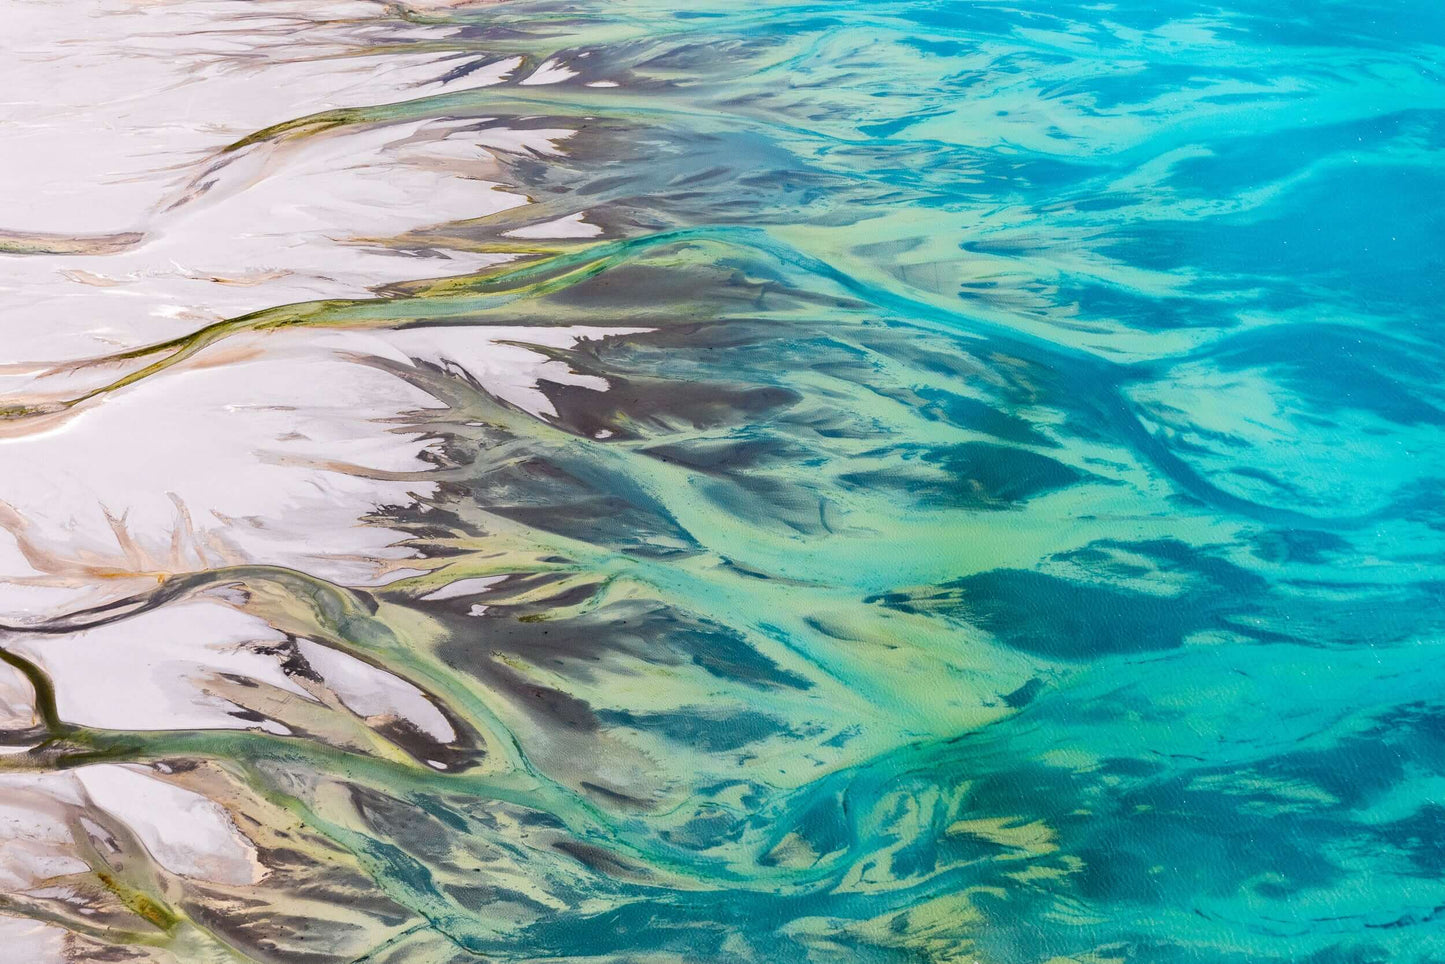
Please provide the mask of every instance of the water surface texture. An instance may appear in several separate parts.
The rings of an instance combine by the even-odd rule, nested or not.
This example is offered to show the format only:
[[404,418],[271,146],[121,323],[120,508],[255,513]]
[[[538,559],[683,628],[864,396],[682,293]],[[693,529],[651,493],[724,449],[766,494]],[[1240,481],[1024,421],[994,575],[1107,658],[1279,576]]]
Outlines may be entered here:
[[581,0],[390,4],[343,0],[0,0],[0,959],[7,963],[463,964],[467,962],[933,964],[1405,964],[1445,960],[1445,382],[1438,306],[1445,269],[1445,8],[1437,0],[841,1]]

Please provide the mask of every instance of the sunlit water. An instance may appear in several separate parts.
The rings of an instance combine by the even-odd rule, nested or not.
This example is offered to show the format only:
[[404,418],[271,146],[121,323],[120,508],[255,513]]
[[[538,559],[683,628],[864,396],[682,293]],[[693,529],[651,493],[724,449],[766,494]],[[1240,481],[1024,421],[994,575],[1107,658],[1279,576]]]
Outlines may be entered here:
[[1445,408],[1438,280],[1445,276],[1445,8],[1434,0],[1193,3],[653,0],[400,5],[320,0],[0,0],[0,960],[441,964],[468,962],[1285,962],[1389,964],[1445,960]]

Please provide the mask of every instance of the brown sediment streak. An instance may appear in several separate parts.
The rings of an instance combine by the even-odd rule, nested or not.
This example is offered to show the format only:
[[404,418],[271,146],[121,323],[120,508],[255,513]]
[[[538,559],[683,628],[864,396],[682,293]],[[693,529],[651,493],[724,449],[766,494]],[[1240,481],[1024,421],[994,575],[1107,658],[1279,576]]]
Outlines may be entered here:
[[124,232],[100,235],[68,235],[0,230],[0,254],[33,255],[103,255],[114,254],[136,248],[145,241],[146,235],[141,232]]
[[[143,380],[191,358],[212,345],[241,333],[258,333],[302,326],[348,328],[387,327],[396,323],[390,318],[367,318],[363,312],[382,303],[413,298],[440,304],[439,295],[512,298],[541,295],[606,269],[622,259],[616,252],[588,259],[587,251],[595,242],[561,255],[551,246],[552,256],[492,269],[472,275],[415,282],[382,292],[383,298],[320,301],[281,306],[210,324],[189,334],[103,356],[63,363],[49,368],[47,374],[71,373],[157,357],[162,357],[94,389],[66,398],[21,399],[0,405],[0,434],[6,422],[27,422],[61,416],[87,402]],[[555,263],[560,270],[547,278],[548,262]],[[33,371],[37,365],[11,366]],[[541,281],[530,280],[541,273]]]
[[[52,366],[47,373],[75,372],[163,356],[106,384],[71,397],[13,401],[0,407],[0,425],[64,414],[82,404],[151,377],[194,356],[210,346],[241,333],[258,333],[297,327],[368,328],[392,327],[403,321],[406,308],[414,312],[413,324],[449,319],[481,328],[480,316],[519,301],[552,294],[628,262],[647,249],[675,246],[685,250],[698,242],[666,232],[624,243],[587,241],[571,245],[554,243],[541,248],[542,256],[466,275],[422,280],[379,288],[377,298],[307,302],[285,305],[219,321],[182,336],[102,356]],[[516,318],[489,324],[548,327],[551,322]]]

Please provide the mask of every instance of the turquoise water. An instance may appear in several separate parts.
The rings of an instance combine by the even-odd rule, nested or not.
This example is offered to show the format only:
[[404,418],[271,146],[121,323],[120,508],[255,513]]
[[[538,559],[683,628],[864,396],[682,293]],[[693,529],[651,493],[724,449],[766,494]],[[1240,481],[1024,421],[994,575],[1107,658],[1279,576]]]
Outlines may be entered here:
[[[1421,0],[1228,3],[754,2],[514,2],[377,15],[373,55],[444,51],[454,79],[521,56],[502,83],[322,108],[220,143],[197,173],[200,194],[258,150],[441,122],[496,143],[496,131],[570,131],[549,149],[496,147],[495,183],[531,202],[476,219],[421,196],[418,228],[366,242],[413,260],[409,275],[363,297],[291,298],[92,358],[93,384],[14,402],[12,424],[69,425],[195,371],[239,370],[286,337],[495,329],[554,364],[530,409],[451,358],[394,357],[342,340],[346,363],[429,398],[387,412],[387,431],[425,440],[425,464],[387,475],[338,458],[328,472],[432,484],[362,513],[407,550],[411,571],[379,585],[327,574],[266,550],[170,566],[150,585],[16,629],[14,639],[135,626],[156,613],[219,598],[279,634],[270,652],[289,676],[323,687],[331,674],[297,640],[354,656],[421,689],[453,738],[408,723],[231,679],[210,690],[271,727],[117,726],[68,717],[39,642],[13,658],[41,694],[27,767],[142,763],[223,805],[269,872],[248,884],[196,884],[133,853],[104,927],[30,897],[6,906],[84,935],[77,960],[121,944],[159,960],[759,962],[1420,962],[1445,960],[1444,386],[1438,316],[1445,257],[1445,6]],[[530,227],[582,213],[591,233],[541,239]],[[568,325],[614,331],[571,343],[538,333]],[[439,251],[497,256],[460,274]],[[522,82],[550,64],[567,68],[556,83]],[[341,526],[307,532],[313,548],[341,538]]]

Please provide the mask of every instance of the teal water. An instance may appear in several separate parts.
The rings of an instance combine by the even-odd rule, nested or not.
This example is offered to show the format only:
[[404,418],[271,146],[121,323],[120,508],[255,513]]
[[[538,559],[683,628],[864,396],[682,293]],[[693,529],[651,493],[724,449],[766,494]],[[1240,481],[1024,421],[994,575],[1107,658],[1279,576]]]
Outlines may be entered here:
[[[260,399],[258,353],[295,336],[489,330],[559,366],[535,382],[547,405],[528,408],[452,358],[395,357],[341,340],[346,363],[430,399],[388,412],[387,431],[425,440],[424,463],[401,472],[335,458],[328,472],[430,485],[378,502],[363,523],[395,534],[412,570],[379,586],[326,573],[267,549],[169,566],[148,585],[12,627],[6,652],[40,696],[16,766],[41,771],[138,762],[224,806],[267,872],[249,883],[203,884],[151,863],[140,843],[82,858],[112,896],[103,926],[31,893],[4,908],[75,931],[74,960],[124,946],[147,960],[762,962],[1391,962],[1445,961],[1445,461],[1440,279],[1445,276],[1445,7],[1433,2],[697,2],[514,2],[377,15],[374,53],[447,52],[453,79],[523,57],[502,83],[319,109],[219,144],[190,183],[199,197],[256,153],[444,121],[465,132],[568,131],[548,149],[495,147],[496,183],[531,202],[476,219],[421,196],[419,228],[366,243],[414,260],[408,276],[362,297],[292,298],[86,360],[92,383],[13,402],[8,422],[57,432],[188,373],[236,369]],[[216,599],[267,625],[286,676],[343,694],[322,707],[237,671],[210,684],[250,728],[105,726],[67,714],[42,638],[116,629]],[[452,739],[398,716],[359,711],[305,644],[352,655],[422,691]],[[582,212],[594,233],[541,240],[532,227]],[[454,272],[444,252],[497,255],[491,266]],[[616,331],[569,343],[544,334],[569,325]],[[522,82],[549,63],[567,68],[556,83]],[[306,535],[323,547],[343,526]]]

